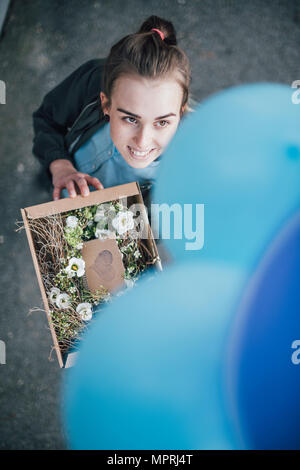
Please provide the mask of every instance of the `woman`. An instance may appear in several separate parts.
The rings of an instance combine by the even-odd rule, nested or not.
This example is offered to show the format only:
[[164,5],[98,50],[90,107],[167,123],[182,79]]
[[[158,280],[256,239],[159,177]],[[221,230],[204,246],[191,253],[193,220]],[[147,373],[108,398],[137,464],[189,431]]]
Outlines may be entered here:
[[160,157],[175,133],[181,118],[188,109],[190,78],[190,68],[187,56],[177,45],[175,30],[172,23],[152,15],[142,25],[138,32],[125,37],[113,46],[107,59],[92,60],[84,64],[53,90],[46,95],[41,106],[33,115],[34,131],[35,133],[33,151],[53,179],[53,200],[59,199],[60,195],[74,197],[78,192],[85,196],[89,195],[89,186],[100,189],[135,181],[139,182],[142,189],[149,188],[155,180]]

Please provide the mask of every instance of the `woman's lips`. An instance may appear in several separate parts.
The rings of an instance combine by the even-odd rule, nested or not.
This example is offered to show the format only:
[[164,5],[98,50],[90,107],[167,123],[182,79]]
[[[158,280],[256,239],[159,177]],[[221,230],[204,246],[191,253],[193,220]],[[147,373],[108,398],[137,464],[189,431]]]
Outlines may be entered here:
[[146,152],[141,152],[136,150],[129,146],[128,147],[131,157],[137,160],[146,160],[152,153],[155,149],[152,149]]

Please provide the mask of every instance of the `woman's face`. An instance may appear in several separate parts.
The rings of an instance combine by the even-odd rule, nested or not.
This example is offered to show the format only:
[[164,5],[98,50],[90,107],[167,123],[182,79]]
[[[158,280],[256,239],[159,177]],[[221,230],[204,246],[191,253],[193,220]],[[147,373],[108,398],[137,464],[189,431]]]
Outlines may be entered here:
[[177,130],[180,119],[180,112],[183,93],[181,87],[174,78],[158,79],[149,79],[134,75],[126,75],[118,78],[113,89],[110,108],[107,104],[107,100],[105,94],[101,92],[100,96],[104,113],[110,115],[110,133],[115,146],[129,165],[135,168],[144,168],[161,155]]

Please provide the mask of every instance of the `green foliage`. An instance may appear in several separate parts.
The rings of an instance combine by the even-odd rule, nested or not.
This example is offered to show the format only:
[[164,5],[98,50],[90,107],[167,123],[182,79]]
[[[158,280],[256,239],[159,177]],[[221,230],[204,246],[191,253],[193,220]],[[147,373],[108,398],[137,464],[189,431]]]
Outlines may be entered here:
[[75,248],[81,243],[82,239],[83,230],[81,226],[78,224],[75,228],[65,227],[64,232],[66,241],[71,247]]

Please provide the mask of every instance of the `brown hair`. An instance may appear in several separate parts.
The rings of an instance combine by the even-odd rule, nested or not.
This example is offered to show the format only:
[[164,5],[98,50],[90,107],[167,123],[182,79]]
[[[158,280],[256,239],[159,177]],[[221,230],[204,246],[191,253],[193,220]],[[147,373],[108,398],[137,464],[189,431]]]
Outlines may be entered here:
[[[176,33],[172,23],[156,16],[150,16],[142,25],[137,33],[127,35],[112,47],[106,62],[102,86],[102,90],[105,94],[108,100],[108,106],[110,106],[112,93],[115,82],[121,75],[136,74],[149,78],[165,77],[170,74],[174,74],[183,91],[182,106],[186,112],[188,109],[188,105],[190,81],[190,68],[189,61],[185,53],[177,46]],[[151,30],[154,28],[159,29],[164,35],[164,41],[157,32]]]

